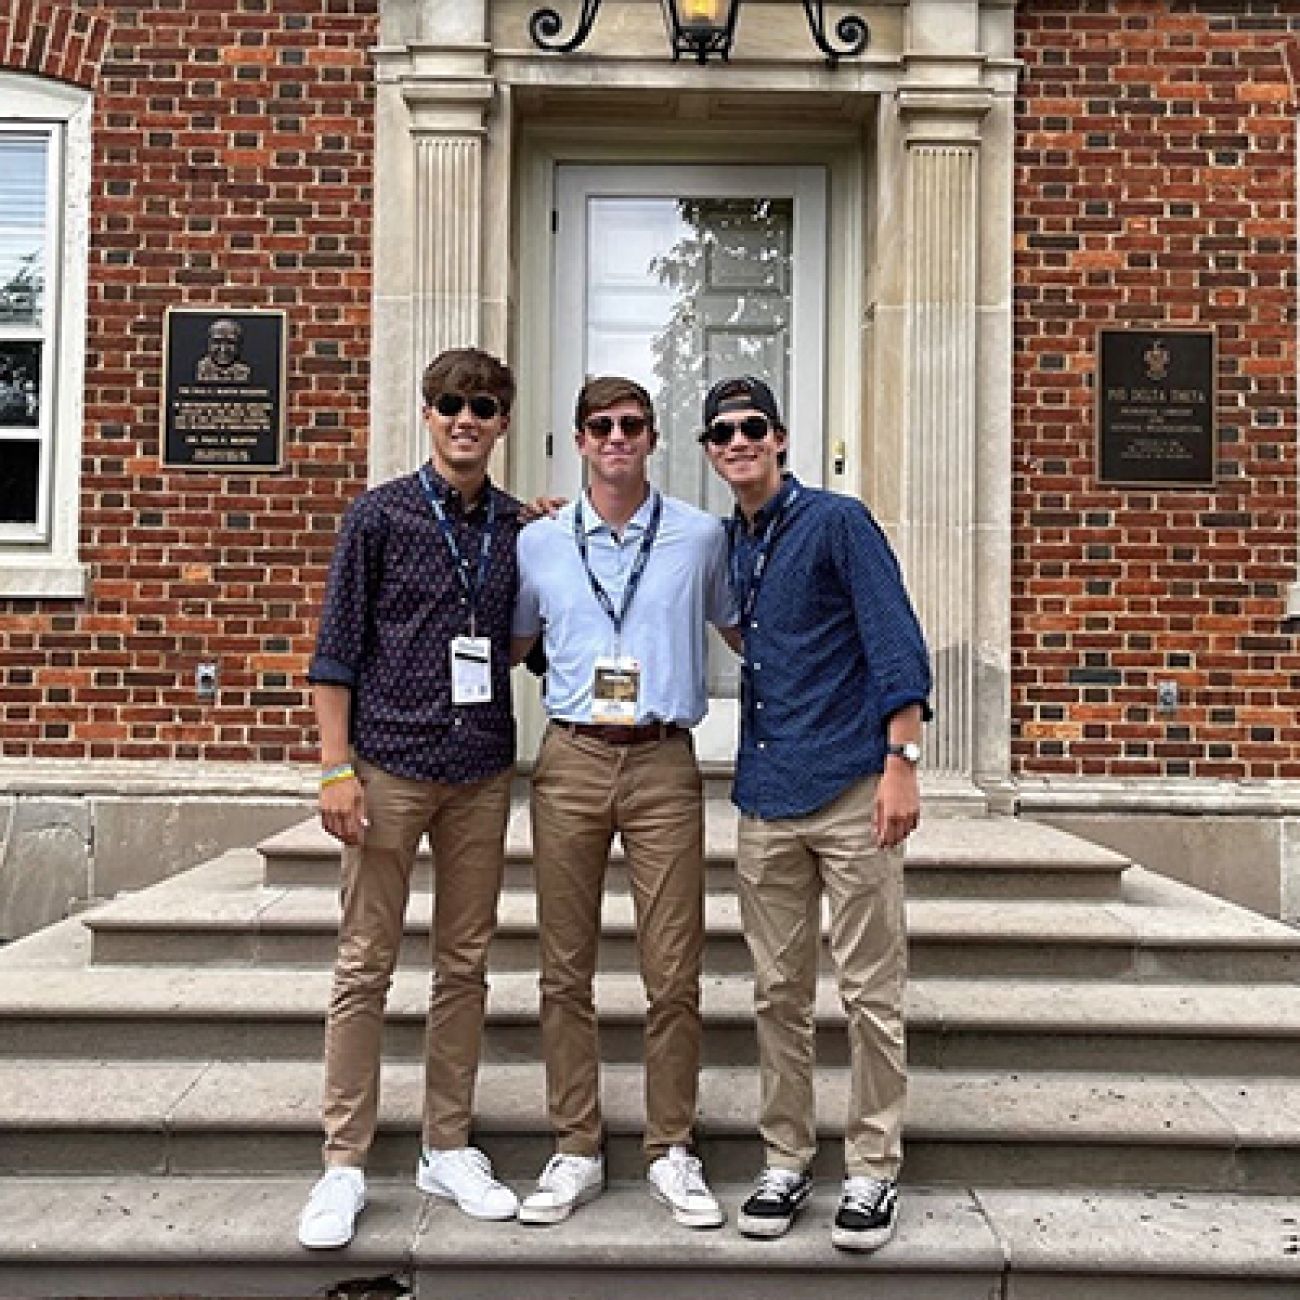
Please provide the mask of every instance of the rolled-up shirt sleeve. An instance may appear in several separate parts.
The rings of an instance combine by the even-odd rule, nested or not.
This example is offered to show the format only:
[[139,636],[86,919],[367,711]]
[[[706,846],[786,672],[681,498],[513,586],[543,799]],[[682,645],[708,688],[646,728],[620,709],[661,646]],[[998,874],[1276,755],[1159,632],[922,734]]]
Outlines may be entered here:
[[378,571],[382,540],[379,522],[366,507],[363,499],[354,504],[346,513],[334,551],[314,654],[308,672],[309,682],[350,686],[354,684],[362,658],[371,617],[372,579]]
[[832,539],[834,562],[850,595],[868,669],[878,697],[882,720],[913,704],[920,704],[924,721],[933,716],[928,698],[932,688],[931,668],[924,635],[906,590],[901,569],[885,535],[867,509],[859,503],[848,503],[838,513]]

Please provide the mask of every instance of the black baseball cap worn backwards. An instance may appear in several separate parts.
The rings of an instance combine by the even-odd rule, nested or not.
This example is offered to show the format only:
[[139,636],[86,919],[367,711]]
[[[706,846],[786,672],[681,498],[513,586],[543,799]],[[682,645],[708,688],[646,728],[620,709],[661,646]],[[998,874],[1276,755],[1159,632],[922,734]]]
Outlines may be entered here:
[[751,375],[721,379],[711,387],[703,402],[703,422],[706,428],[725,410],[754,409],[765,415],[778,428],[783,430],[784,426],[775,397],[771,389],[763,380]]

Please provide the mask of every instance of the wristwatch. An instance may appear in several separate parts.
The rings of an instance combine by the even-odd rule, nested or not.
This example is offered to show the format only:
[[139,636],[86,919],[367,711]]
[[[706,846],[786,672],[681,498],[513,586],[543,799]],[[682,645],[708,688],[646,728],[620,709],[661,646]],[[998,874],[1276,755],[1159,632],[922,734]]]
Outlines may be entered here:
[[899,757],[914,766],[920,763],[922,754],[921,747],[915,742],[910,741],[901,743],[888,743],[886,749],[887,755]]

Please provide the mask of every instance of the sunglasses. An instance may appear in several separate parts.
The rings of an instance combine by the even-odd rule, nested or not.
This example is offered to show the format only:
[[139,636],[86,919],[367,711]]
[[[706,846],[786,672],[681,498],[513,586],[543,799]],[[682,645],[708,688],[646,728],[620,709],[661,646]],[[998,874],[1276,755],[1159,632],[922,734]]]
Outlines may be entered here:
[[623,435],[630,438],[645,433],[650,424],[647,416],[634,414],[622,414],[616,420],[610,416],[604,415],[588,417],[582,425],[586,432],[598,438],[608,437],[613,431],[616,423]]
[[758,442],[765,438],[773,427],[765,416],[753,415],[738,421],[718,419],[702,433],[699,439],[701,443],[707,442],[717,447],[726,446],[732,441],[737,430],[749,441]]
[[487,394],[476,394],[467,398],[463,395],[455,393],[442,393],[432,403],[433,409],[443,418],[452,418],[460,414],[467,404],[472,415],[479,420],[491,420],[501,412],[501,405],[497,398]]

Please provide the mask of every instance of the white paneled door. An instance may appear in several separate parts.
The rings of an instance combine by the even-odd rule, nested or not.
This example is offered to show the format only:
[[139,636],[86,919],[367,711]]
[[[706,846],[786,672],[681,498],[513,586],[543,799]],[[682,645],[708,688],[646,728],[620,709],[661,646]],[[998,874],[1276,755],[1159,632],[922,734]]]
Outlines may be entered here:
[[[756,374],[770,383],[792,432],[790,466],[807,482],[820,483],[824,461],[826,173],[822,167],[634,166],[574,165],[557,167],[553,419],[552,491],[569,497],[581,490],[580,464],[572,438],[573,398],[588,375],[620,374],[644,384],[654,399],[660,438],[651,473],[662,490],[719,514],[730,513],[730,496],[709,469],[697,441],[702,397],[716,379],[739,373]],[[735,751],[737,673],[731,653],[718,641],[711,657],[711,713],[696,735],[702,759],[728,760]]]

